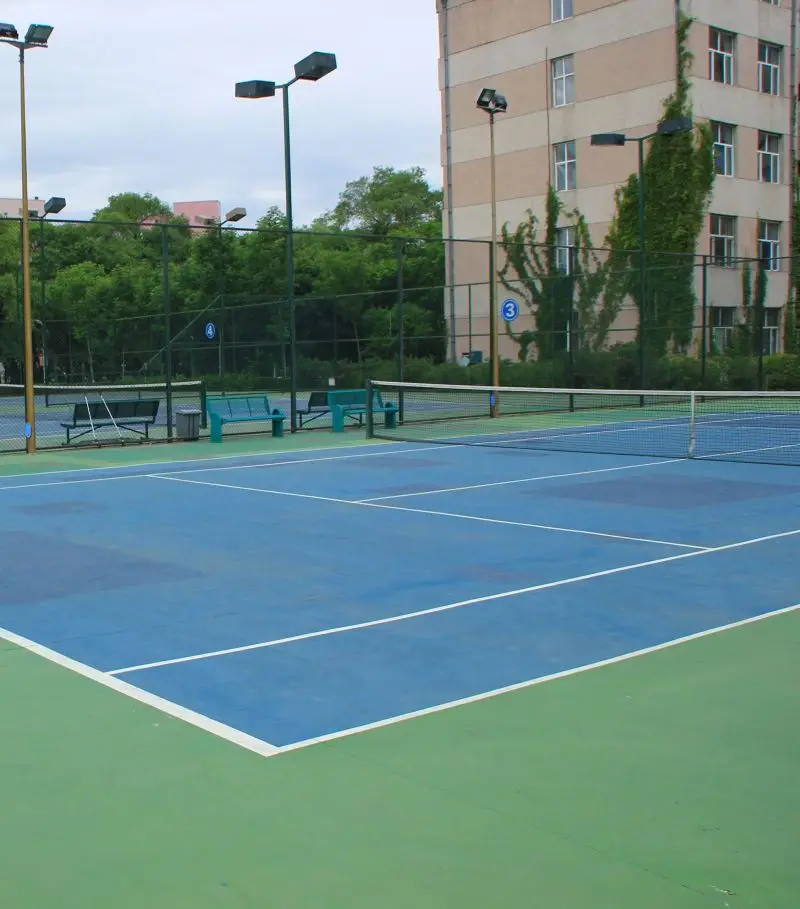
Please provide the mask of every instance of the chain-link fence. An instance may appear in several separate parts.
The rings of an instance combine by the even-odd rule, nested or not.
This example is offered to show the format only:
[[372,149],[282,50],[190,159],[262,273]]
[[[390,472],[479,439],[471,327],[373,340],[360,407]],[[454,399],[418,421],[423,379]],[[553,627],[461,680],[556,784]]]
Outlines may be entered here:
[[[489,383],[491,250],[488,242],[411,238],[305,231],[294,234],[293,283],[289,294],[285,231],[145,223],[42,221],[31,224],[31,284],[36,384],[85,386],[201,380],[211,392],[269,391],[294,416],[298,398],[330,386],[362,388],[367,378],[448,383]],[[534,246],[512,252],[500,246],[494,287],[502,382],[521,385],[629,388],[752,388],[800,386],[795,360],[780,353],[795,350],[796,326],[789,300],[789,259],[716,261],[710,257],[649,253],[642,264],[638,252]],[[22,384],[22,285],[19,220],[0,221],[0,382]],[[505,300],[513,299],[519,314],[507,322],[500,314]]]

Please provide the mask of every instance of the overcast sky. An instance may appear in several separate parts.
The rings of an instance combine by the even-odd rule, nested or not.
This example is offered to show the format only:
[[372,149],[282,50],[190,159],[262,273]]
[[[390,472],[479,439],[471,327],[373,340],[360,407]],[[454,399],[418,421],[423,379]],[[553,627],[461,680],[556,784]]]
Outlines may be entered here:
[[[14,23],[22,35],[32,21],[55,26],[49,49],[30,51],[26,57],[30,196],[66,196],[65,217],[87,217],[112,194],[125,191],[152,192],[166,201],[221,199],[223,211],[239,204],[248,207],[248,227],[272,204],[283,206],[282,114],[279,98],[251,101],[234,99],[234,82],[252,79],[284,81],[292,75],[294,63],[316,49],[336,53],[339,69],[318,83],[299,83],[291,90],[295,217],[302,224],[333,206],[346,181],[371,173],[373,166],[423,166],[433,184],[441,185],[435,0],[297,0],[291,2],[191,0],[1,0],[0,21]],[[0,197],[19,197],[18,71],[13,49],[0,45]]]

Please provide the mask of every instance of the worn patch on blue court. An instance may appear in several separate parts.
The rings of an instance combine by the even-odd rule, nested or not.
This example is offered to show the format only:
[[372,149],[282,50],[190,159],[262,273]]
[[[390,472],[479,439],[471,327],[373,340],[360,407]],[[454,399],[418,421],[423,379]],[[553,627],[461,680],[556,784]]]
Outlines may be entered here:
[[536,494],[626,505],[633,505],[666,509],[683,509],[718,505],[748,500],[781,497],[800,494],[800,486],[714,479],[707,477],[699,479],[671,475],[628,477],[622,478],[527,490],[528,494]]
[[404,484],[406,485],[388,486],[376,488],[371,491],[370,495],[381,496],[395,496],[407,494],[425,493],[440,490],[441,486],[430,484]]
[[360,469],[364,467],[379,469],[396,468],[416,468],[440,466],[445,462],[440,460],[417,458],[411,458],[403,456],[378,456],[376,457],[368,457],[346,461],[342,458],[342,462],[348,466]]
[[197,577],[198,573],[184,566],[149,559],[103,547],[67,541],[55,536],[17,531],[2,531],[0,535],[0,607],[14,605],[34,605],[44,601],[166,582],[183,581]]
[[27,514],[35,516],[43,516],[59,514],[72,514],[105,510],[107,506],[100,504],[78,501],[54,501],[49,503],[29,506],[17,506],[14,510]]

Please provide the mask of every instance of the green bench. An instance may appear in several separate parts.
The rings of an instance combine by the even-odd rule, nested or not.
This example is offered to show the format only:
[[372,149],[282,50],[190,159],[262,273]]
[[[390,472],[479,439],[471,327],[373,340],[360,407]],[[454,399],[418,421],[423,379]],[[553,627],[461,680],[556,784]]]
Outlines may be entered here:
[[210,437],[212,442],[221,442],[224,424],[255,422],[271,422],[273,437],[283,437],[286,415],[277,408],[271,409],[267,395],[232,395],[230,396],[207,396],[206,406],[210,424]]
[[[332,417],[332,427],[334,432],[340,433],[345,431],[345,419],[349,416],[365,416],[367,409],[367,393],[365,389],[331,391],[327,392],[327,401]],[[373,391],[372,408],[372,414],[384,413],[384,421],[386,428],[392,429],[396,428],[398,408],[393,402],[384,403],[380,391]]]

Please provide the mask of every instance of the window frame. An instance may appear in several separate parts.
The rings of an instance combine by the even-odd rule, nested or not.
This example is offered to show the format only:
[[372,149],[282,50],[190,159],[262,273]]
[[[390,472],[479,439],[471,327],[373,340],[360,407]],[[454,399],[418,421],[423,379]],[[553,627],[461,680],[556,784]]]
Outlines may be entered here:
[[[574,17],[574,0],[551,0],[551,23],[561,22]],[[557,7],[560,11],[560,14],[557,14]]]
[[[759,183],[780,184],[781,171],[782,135],[759,130],[758,135],[758,167]],[[766,148],[771,140],[775,141],[775,149]],[[769,174],[769,179],[765,179],[765,172]]]
[[[572,53],[551,59],[551,82],[552,104],[553,108],[566,107],[575,102],[575,81],[574,58]],[[561,87],[562,101],[558,100],[559,96],[558,87]]]
[[[736,73],[735,59],[736,55],[736,34],[713,26],[709,26],[709,65],[708,76],[709,80],[722,85],[735,85]],[[720,63],[722,79],[715,78],[716,63]],[[723,46],[726,39],[730,39],[731,48],[727,51]]]
[[[576,141],[573,139],[553,144],[554,176],[554,181],[556,192],[574,191],[577,187],[577,156]],[[563,186],[559,185],[559,173],[563,174]],[[563,149],[563,156],[558,154]]]
[[[760,219],[758,223],[758,258],[766,271],[775,272],[780,271],[781,226],[781,222],[764,219]],[[770,228],[774,228],[776,236],[773,238],[766,236]]]
[[[712,121],[712,128],[714,135],[714,145],[715,167],[717,176],[735,177],[735,157],[736,125],[718,121]],[[718,162],[718,149],[723,149],[722,154],[726,165],[729,165],[729,170],[720,171],[717,166]],[[720,137],[722,129],[730,129],[730,143],[722,141]]]
[[[768,41],[759,40],[758,47],[758,89],[760,93],[780,97],[782,92],[783,47]],[[770,51],[774,51],[777,58],[777,62],[771,62],[767,60],[762,60],[762,51],[767,55]],[[764,89],[764,81],[769,81],[769,90]]]
[[[709,250],[710,264],[718,267],[731,268],[736,266],[737,230],[738,226],[736,216],[718,213],[710,213],[709,226]],[[730,227],[730,233],[723,232],[724,227]]]
[[556,228],[555,259],[555,266],[558,272],[565,275],[571,275],[575,270],[575,255],[577,235],[575,225],[566,225]]

